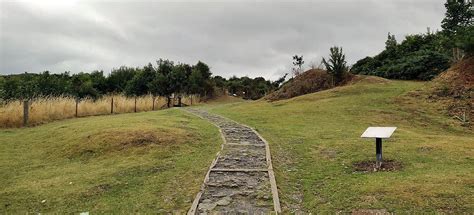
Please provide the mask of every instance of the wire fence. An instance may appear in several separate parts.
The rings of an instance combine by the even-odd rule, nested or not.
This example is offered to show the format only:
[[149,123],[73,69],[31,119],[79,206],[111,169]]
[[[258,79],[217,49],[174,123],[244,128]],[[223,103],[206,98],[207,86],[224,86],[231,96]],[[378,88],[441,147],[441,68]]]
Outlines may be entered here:
[[[158,110],[167,108],[167,99],[164,97],[155,97],[151,95],[136,97],[128,97],[121,95],[105,96],[99,99],[86,99],[78,100],[72,97],[50,97],[38,98],[27,101],[16,100],[0,104],[0,127],[5,128],[9,128],[36,125],[45,123],[56,120],[79,117],[139,112]],[[193,105],[200,102],[199,96],[191,95],[182,97],[182,105]],[[178,98],[172,98],[171,106],[178,104]]]

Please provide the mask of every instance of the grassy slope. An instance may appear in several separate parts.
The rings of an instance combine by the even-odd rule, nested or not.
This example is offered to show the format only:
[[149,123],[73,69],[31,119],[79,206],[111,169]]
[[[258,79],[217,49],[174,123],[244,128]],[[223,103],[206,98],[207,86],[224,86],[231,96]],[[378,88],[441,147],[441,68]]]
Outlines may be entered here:
[[[282,204],[286,211],[302,210],[309,211],[349,211],[360,208],[385,209],[396,212],[405,211],[431,212],[436,211],[473,212],[474,174],[472,170],[474,163],[474,133],[468,128],[459,127],[455,122],[441,114],[437,106],[409,96],[405,93],[421,88],[422,82],[393,81],[388,83],[370,84],[358,84],[272,103],[262,101],[238,103],[206,107],[213,111],[254,127],[270,142]],[[351,164],[358,161],[375,159],[375,141],[358,138],[368,126],[397,126],[398,130],[384,145],[384,158],[397,160],[403,162],[404,168],[397,172],[355,173]]]
[[79,212],[83,211],[102,212],[183,212],[188,209],[201,184],[210,163],[219,149],[221,140],[217,129],[209,123],[176,109],[164,111],[73,119],[55,122],[37,127],[18,129],[0,130],[0,213],[17,211],[40,212]]

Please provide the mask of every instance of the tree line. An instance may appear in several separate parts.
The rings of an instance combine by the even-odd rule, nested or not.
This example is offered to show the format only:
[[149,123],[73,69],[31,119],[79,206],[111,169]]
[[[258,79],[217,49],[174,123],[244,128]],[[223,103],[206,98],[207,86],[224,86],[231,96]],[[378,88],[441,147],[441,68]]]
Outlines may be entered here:
[[79,100],[87,98],[92,99],[97,99],[104,95],[111,94],[123,94],[130,97],[135,97],[150,94],[154,97],[161,96],[167,98],[167,107],[172,106],[171,98],[176,97],[180,106],[183,95],[199,95],[208,99],[218,93],[228,92],[247,99],[258,99],[277,88],[283,82],[284,78],[273,82],[260,77],[255,78],[243,77],[238,78],[234,76],[228,79],[218,76],[213,76],[208,65],[200,61],[194,65],[179,63],[164,59],[158,59],[155,66],[151,63],[141,67],[132,67],[122,66],[113,70],[106,76],[103,71],[95,71],[88,73],[83,72],[75,74],[68,72],[54,74],[47,71],[40,73],[25,73],[0,76],[0,97],[3,101],[18,100],[28,100],[40,97],[57,96],[71,96]]
[[409,35],[404,38],[399,44],[394,35],[388,33],[387,39],[385,43],[385,49],[377,55],[373,57],[366,57],[356,62],[351,68],[351,72],[356,74],[373,75],[394,79],[417,80],[429,80],[448,68],[452,62],[459,60],[464,56],[469,56],[473,55],[474,47],[474,27],[473,23],[474,14],[472,1],[456,0],[448,0],[445,4],[446,11],[445,16],[441,23],[442,31],[431,32],[429,28],[426,33]]

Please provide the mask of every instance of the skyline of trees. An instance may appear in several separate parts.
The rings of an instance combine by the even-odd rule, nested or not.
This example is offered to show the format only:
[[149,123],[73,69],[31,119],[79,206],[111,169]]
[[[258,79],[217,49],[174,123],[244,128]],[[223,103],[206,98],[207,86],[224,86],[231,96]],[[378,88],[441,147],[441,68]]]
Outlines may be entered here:
[[165,59],[158,59],[155,65],[149,63],[142,67],[130,67],[122,66],[113,70],[106,76],[103,71],[84,72],[73,74],[68,72],[53,74],[48,71],[40,73],[29,73],[6,75],[0,76],[0,99],[4,101],[17,100],[30,100],[38,97],[57,96],[70,96],[80,100],[86,98],[97,99],[104,95],[117,94],[122,94],[128,97],[137,97],[150,94],[155,98],[159,96],[167,98],[167,107],[172,106],[171,101],[172,95],[178,99],[178,105],[182,104],[181,100],[184,95],[198,95],[207,99],[218,93],[222,94],[227,91],[247,99],[258,99],[279,87],[284,81],[283,77],[273,82],[262,77],[250,78],[245,76],[240,78],[233,76],[228,79],[218,76],[213,76],[208,65],[200,61],[193,65],[178,63]]

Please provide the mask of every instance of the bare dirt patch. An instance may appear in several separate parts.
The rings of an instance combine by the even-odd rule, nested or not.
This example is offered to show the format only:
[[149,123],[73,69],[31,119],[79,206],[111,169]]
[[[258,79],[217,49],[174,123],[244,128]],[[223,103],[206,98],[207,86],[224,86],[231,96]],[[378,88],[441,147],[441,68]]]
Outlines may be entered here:
[[403,168],[403,166],[401,162],[393,160],[384,160],[382,164],[381,168],[377,169],[376,166],[376,161],[363,161],[357,162],[353,164],[354,171],[359,172],[386,172],[397,171]]
[[[280,89],[266,96],[265,99],[270,101],[274,101],[292,98],[298,96],[302,95],[316,92],[329,89],[333,87],[331,75],[328,74],[325,70],[317,69],[312,69],[305,72],[284,84]],[[351,79],[353,75],[348,73],[340,85],[344,85]]]
[[281,88],[263,98],[269,101],[274,101],[292,98],[298,96],[306,94],[318,92],[323,90],[327,90],[338,86],[342,86],[346,85],[363,83],[364,84],[389,83],[391,81],[384,78],[372,76],[360,75],[355,75],[348,73],[346,73],[341,82],[335,86],[334,86],[332,82],[333,80],[331,75],[324,70],[318,69],[311,69],[298,76],[284,84]]
[[385,209],[354,209],[351,214],[354,215],[385,215],[392,214]]
[[390,80],[380,77],[374,76],[360,75],[356,75],[352,77],[352,78],[349,82],[349,84],[364,83],[369,84],[386,83],[390,83]]

